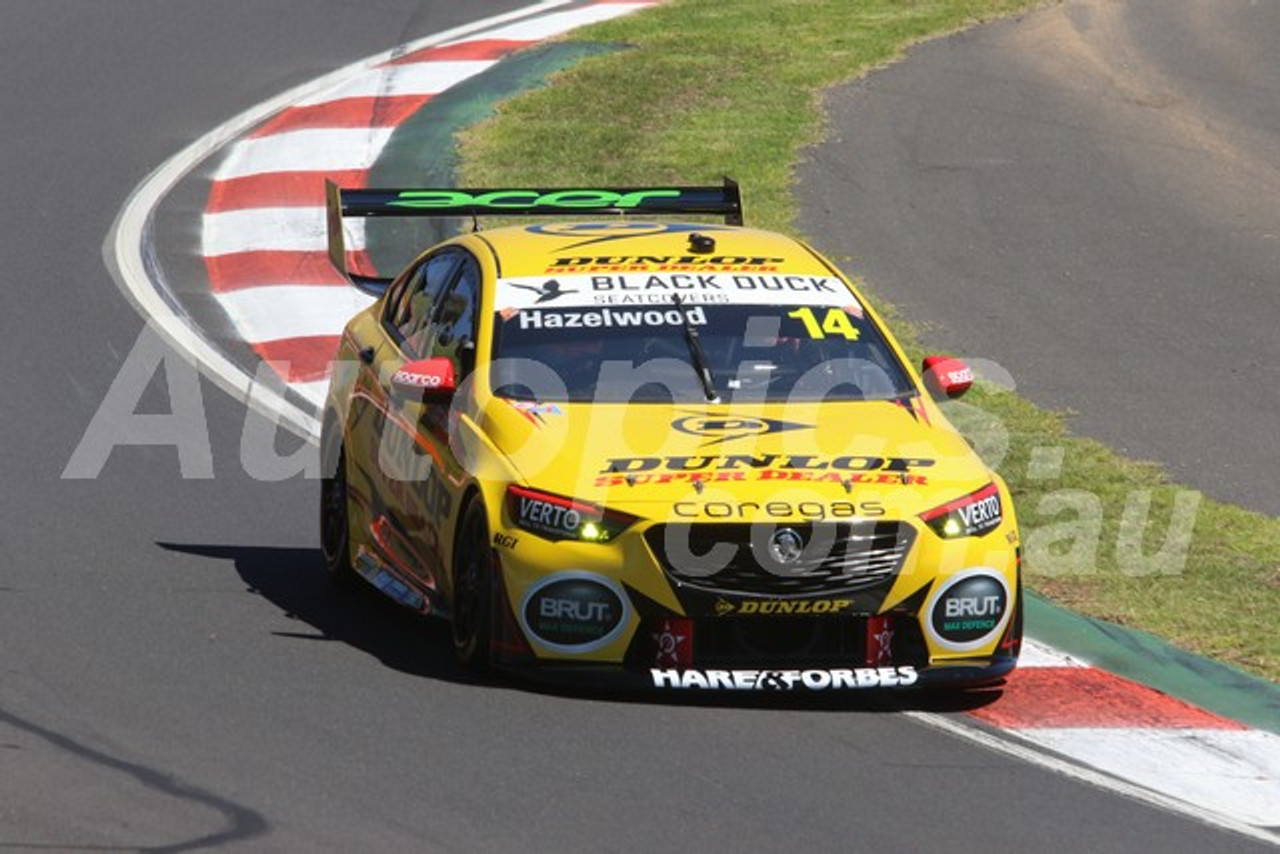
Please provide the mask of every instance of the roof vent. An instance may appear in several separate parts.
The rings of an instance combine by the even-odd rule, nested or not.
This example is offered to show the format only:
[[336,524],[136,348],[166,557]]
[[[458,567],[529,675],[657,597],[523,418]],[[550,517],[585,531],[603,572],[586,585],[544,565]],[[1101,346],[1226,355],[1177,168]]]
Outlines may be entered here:
[[715,240],[710,236],[696,232],[689,235],[689,240],[690,250],[695,253],[703,254],[715,251]]

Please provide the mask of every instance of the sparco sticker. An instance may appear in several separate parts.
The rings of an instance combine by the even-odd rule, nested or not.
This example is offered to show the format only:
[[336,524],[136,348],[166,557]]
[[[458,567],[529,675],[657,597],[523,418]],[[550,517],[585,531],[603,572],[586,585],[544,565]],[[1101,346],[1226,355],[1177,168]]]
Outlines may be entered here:
[[626,597],[613,580],[589,573],[572,571],[554,574],[539,581],[526,593],[519,612],[521,625],[527,635],[554,652],[583,653],[600,649],[616,639],[626,625],[628,614]]
[[931,596],[927,609],[928,618],[926,628],[931,639],[944,648],[956,651],[973,651],[991,642],[1004,628],[1011,610],[1009,587],[1003,576],[993,569],[977,568],[964,571],[951,578]]
[[708,670],[650,669],[653,687],[660,688],[761,691],[812,691],[909,687],[918,681],[918,674],[913,666],[869,668],[785,670]]

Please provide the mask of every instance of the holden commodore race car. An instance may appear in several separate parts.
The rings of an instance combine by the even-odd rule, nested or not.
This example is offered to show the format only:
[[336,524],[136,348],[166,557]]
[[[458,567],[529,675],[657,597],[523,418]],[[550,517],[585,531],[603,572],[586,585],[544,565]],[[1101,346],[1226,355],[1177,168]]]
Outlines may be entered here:
[[[887,689],[996,682],[1016,665],[1023,630],[1019,538],[1009,491],[947,420],[938,402],[963,394],[974,378],[960,361],[936,355],[915,371],[872,307],[830,262],[798,240],[743,226],[739,187],[728,179],[721,187],[327,190],[330,260],[355,285],[379,296],[345,327],[322,417],[321,539],[327,570],[339,582],[364,580],[405,607],[449,619],[460,663],[561,679],[689,691]],[[387,216],[472,217],[515,214],[532,224],[477,229],[431,246],[390,280],[350,270],[343,220]]]

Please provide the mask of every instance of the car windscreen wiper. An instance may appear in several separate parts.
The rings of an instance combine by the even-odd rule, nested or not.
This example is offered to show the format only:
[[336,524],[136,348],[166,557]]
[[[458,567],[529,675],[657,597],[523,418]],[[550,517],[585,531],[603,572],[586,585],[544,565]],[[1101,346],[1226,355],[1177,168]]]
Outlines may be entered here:
[[718,403],[720,399],[714,386],[708,361],[697,331],[685,310],[683,301],[678,294],[672,294],[672,301],[680,313],[683,323],[685,341],[691,354],[692,364],[700,380],[707,402]]

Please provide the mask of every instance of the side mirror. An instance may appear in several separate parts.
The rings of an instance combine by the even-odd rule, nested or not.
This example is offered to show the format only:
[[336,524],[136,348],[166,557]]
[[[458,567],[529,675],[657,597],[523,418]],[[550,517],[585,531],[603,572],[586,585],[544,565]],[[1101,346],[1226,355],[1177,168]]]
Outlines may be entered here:
[[394,390],[409,397],[428,402],[439,402],[448,401],[456,390],[456,383],[453,362],[449,357],[436,356],[407,362],[392,374],[390,382]]
[[958,359],[945,356],[935,355],[924,358],[922,366],[923,377],[926,387],[936,399],[953,399],[958,398],[968,391],[974,380],[973,372],[966,363]]

